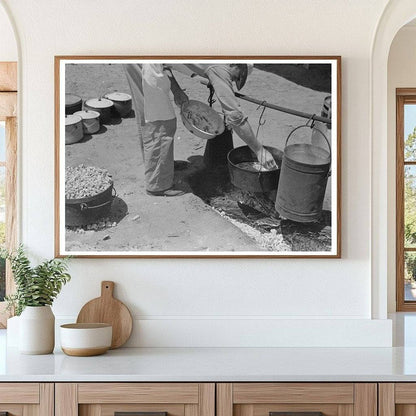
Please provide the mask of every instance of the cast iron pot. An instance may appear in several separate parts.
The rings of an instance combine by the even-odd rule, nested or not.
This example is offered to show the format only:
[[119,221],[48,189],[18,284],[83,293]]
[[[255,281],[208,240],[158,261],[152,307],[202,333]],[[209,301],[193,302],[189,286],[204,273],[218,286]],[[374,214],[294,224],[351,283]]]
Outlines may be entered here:
[[96,98],[88,100],[84,103],[84,110],[97,111],[100,115],[100,120],[103,125],[111,121],[112,116],[113,102],[105,98]]
[[116,195],[116,193],[112,183],[107,189],[100,193],[93,196],[76,199],[65,199],[65,226],[80,226],[95,223],[109,214],[111,207],[111,205]]
[[114,111],[121,117],[126,117],[131,113],[132,107],[132,97],[128,94],[120,92],[111,92],[113,93],[109,93],[104,96],[105,98],[112,101],[114,105]]
[[78,111],[82,110],[82,98],[76,95],[67,93],[66,95],[65,93],[65,114],[68,115],[72,114]]
[[229,152],[227,156],[228,166],[230,175],[231,183],[235,186],[243,190],[251,192],[261,192],[259,193],[274,191],[278,188],[279,177],[280,173],[280,168],[282,161],[283,152],[276,148],[267,146],[265,147],[273,156],[279,168],[274,170],[257,172],[243,168],[237,165],[244,162],[257,162],[258,160],[254,152],[247,146],[243,146],[234,149]]

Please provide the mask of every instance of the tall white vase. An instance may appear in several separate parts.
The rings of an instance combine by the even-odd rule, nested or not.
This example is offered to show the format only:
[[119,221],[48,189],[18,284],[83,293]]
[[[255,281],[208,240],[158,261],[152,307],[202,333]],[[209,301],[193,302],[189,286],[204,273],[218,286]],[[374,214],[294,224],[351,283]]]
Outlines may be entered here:
[[20,316],[19,323],[19,351],[23,354],[48,354],[53,352],[55,336],[54,337],[55,322],[55,318],[50,306],[34,306],[36,307],[27,306]]
[[18,348],[19,344],[19,324],[20,316],[15,316],[7,319],[7,346],[10,347],[14,347]]

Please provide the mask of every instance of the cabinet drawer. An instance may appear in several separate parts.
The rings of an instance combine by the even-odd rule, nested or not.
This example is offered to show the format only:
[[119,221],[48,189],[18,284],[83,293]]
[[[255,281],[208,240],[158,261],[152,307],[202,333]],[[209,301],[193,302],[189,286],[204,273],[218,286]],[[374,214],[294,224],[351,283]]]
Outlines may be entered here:
[[416,383],[379,383],[379,416],[412,416],[416,415]]
[[54,410],[54,385],[50,383],[0,383],[0,414],[6,414],[9,416],[24,416],[31,415],[53,416]]
[[143,416],[215,416],[215,384],[211,383],[75,383],[58,383],[55,387],[56,416],[113,416],[118,413],[139,413]]
[[239,383],[222,383],[217,385],[217,416],[359,416],[377,416],[377,385],[373,383]]

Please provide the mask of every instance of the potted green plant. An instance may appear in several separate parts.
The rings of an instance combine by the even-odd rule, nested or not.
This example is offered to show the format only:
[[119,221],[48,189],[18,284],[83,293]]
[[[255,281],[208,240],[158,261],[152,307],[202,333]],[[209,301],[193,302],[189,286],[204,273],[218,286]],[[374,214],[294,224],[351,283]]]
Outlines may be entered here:
[[10,261],[16,288],[16,293],[5,297],[9,310],[13,311],[15,315],[20,316],[19,321],[19,352],[27,354],[47,354],[52,352],[54,348],[54,340],[55,318],[51,309],[51,305],[63,287],[71,279],[68,271],[67,258],[46,260],[33,268],[22,245],[15,250],[9,252],[2,249],[0,256]]

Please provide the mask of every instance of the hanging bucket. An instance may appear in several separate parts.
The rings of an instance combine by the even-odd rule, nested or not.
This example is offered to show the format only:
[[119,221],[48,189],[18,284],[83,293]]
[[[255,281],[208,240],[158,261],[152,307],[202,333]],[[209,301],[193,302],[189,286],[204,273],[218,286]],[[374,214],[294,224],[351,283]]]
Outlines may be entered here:
[[308,125],[304,126],[300,126],[291,131],[286,141],[283,157],[275,206],[277,212],[283,217],[300,223],[316,222],[320,220],[328,178],[330,174],[331,156],[331,149],[329,141],[326,137],[320,130],[316,130],[324,137],[330,152],[322,148],[309,144],[296,144],[288,145],[289,140],[295,131],[303,127],[312,128]]

